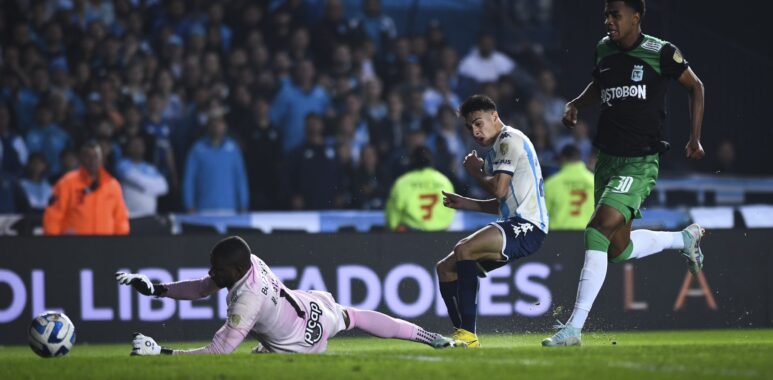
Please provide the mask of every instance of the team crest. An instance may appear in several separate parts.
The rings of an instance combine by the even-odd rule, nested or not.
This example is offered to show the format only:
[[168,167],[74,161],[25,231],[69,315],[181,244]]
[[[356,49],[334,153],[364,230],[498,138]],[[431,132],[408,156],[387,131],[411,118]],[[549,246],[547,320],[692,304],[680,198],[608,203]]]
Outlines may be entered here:
[[679,50],[675,50],[673,56],[673,60],[676,62],[681,64],[683,62],[683,58]]
[[635,82],[639,82],[642,81],[644,72],[643,67],[643,65],[634,65],[634,67],[631,76],[631,80]]
[[509,149],[509,147],[507,143],[501,143],[499,148],[500,152],[501,155],[504,156],[506,155]]

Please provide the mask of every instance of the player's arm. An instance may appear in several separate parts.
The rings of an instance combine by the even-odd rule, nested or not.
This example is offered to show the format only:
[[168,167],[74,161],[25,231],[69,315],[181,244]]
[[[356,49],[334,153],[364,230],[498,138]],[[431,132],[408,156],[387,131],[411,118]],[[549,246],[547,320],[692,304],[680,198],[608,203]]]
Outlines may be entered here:
[[146,275],[119,272],[115,274],[117,282],[126,285],[130,285],[138,292],[144,295],[170,298],[181,300],[195,300],[207,297],[220,289],[209,276],[200,279],[175,282],[163,284],[153,284]]
[[258,311],[258,301],[249,294],[241,296],[229,306],[227,321],[215,334],[211,342],[206,346],[194,349],[176,350],[160,346],[151,338],[138,333],[134,334],[132,356],[151,356],[163,354],[170,355],[231,354],[245,338],[254,324]]
[[492,176],[486,176],[483,171],[484,160],[477,155],[477,151],[474,150],[465,157],[463,164],[466,170],[479,184],[486,191],[496,197],[496,199],[500,199],[506,196],[508,191],[508,186],[512,178],[512,173],[502,171],[498,171]]
[[562,121],[565,125],[570,127],[576,125],[578,112],[579,108],[597,104],[599,103],[600,95],[600,88],[597,82],[593,79],[580,94],[580,95],[566,104]]
[[455,209],[465,210],[488,213],[498,215],[498,208],[499,202],[495,199],[479,200],[461,196],[455,193],[450,193],[445,191],[441,191],[444,197],[443,202],[444,206]]
[[691,118],[691,131],[690,138],[685,148],[687,158],[698,159],[703,157],[705,153],[700,142],[702,123],[704,111],[704,86],[702,82],[689,66],[678,78],[678,82],[687,89],[688,93]]

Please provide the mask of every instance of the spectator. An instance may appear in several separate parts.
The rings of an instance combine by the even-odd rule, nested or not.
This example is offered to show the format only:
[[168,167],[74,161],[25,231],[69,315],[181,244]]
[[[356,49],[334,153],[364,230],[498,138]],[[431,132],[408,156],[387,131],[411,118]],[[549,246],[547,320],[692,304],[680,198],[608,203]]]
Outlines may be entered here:
[[360,165],[356,170],[353,178],[352,203],[352,207],[359,209],[374,210],[379,210],[384,208],[386,195],[388,191],[383,168],[380,164],[377,149],[372,145],[366,145],[362,150],[361,154]]
[[561,151],[560,155],[561,169],[554,175],[546,180],[544,185],[547,210],[550,216],[550,230],[584,230],[594,211],[594,180],[593,173],[588,170],[583,161],[580,160],[580,151],[573,144],[567,144]]
[[304,119],[309,113],[324,114],[330,104],[330,100],[326,91],[315,82],[315,69],[313,63],[307,59],[297,63],[294,80],[285,82],[273,104],[270,114],[271,121],[283,131],[283,151],[288,152],[303,142]]
[[269,119],[269,102],[264,98],[258,98],[253,101],[251,117],[248,124],[249,128],[245,130],[241,137],[245,152],[250,192],[250,210],[261,210],[276,209],[283,206],[282,198],[280,192],[281,177],[282,173],[280,169],[284,161],[284,155],[282,149],[282,137],[280,131]]
[[80,168],[65,174],[55,185],[52,198],[44,213],[43,222],[44,231],[46,235],[76,234],[81,235],[125,235],[129,233],[128,213],[123,198],[119,182],[114,178],[103,168],[101,150],[98,143],[91,139],[80,148]]
[[411,153],[418,147],[427,145],[427,133],[422,129],[409,129],[404,136],[404,144],[403,144],[392,151],[388,164],[388,177],[392,182],[398,177],[410,170],[412,166],[411,157]]
[[462,60],[459,66],[459,74],[464,77],[472,79],[479,84],[486,82],[494,82],[498,80],[500,76],[511,74],[516,67],[515,62],[508,56],[496,50],[495,41],[493,36],[489,34],[483,34],[479,38],[477,47],[472,49]]
[[43,102],[36,106],[36,124],[27,132],[26,139],[27,146],[30,153],[41,153],[47,162],[51,162],[51,172],[55,174],[59,173],[61,168],[58,163],[58,158],[61,152],[72,144],[69,134],[53,122],[51,109]]
[[571,144],[575,145],[579,151],[581,160],[587,163],[593,150],[592,142],[589,136],[589,127],[587,122],[583,120],[578,120],[577,124],[571,129],[569,134],[563,134],[563,136],[559,137],[554,145],[556,150],[560,152],[566,145]]
[[20,212],[24,209],[23,205],[27,204],[25,197],[24,191],[20,186],[17,177],[0,171],[0,214],[7,214]]
[[183,200],[185,209],[189,212],[216,213],[230,214],[247,210],[249,198],[247,180],[241,151],[235,141],[226,135],[227,126],[222,116],[210,120],[207,128],[208,134],[197,141],[192,147],[187,159],[183,181]]
[[143,123],[142,131],[152,138],[153,145],[151,147],[151,162],[167,179],[173,190],[178,188],[178,172],[171,140],[172,130],[172,123],[163,116],[163,112],[165,107],[165,101],[161,93],[154,92],[149,95],[147,113]]
[[434,117],[436,116],[440,107],[444,105],[449,106],[453,109],[457,109],[461,103],[459,96],[452,91],[449,84],[449,79],[447,73],[442,70],[437,70],[435,73],[435,78],[432,87],[428,87],[423,94],[425,109],[428,114]]
[[399,177],[395,182],[390,192],[385,211],[387,224],[390,230],[401,231],[413,230],[426,231],[437,231],[447,229],[451,224],[455,215],[455,210],[444,206],[442,201],[443,197],[442,191],[454,192],[454,188],[450,180],[443,174],[432,168],[432,153],[426,146],[419,146],[411,152],[411,171]]
[[538,79],[539,95],[543,100],[544,104],[544,118],[547,123],[551,125],[560,125],[564,111],[564,107],[567,101],[563,98],[556,95],[556,89],[557,85],[555,76],[551,70],[542,70],[539,75]]
[[117,173],[122,186],[124,197],[130,218],[136,218],[154,215],[157,211],[157,198],[167,193],[169,189],[167,181],[159,171],[152,165],[144,161],[145,151],[145,141],[141,135],[134,135],[129,139],[126,149],[127,157],[120,160],[117,165]]
[[288,192],[290,196],[290,205],[293,210],[317,210],[334,208],[333,202],[338,196],[341,190],[342,172],[337,158],[335,147],[326,145],[323,133],[324,129],[323,121],[320,115],[312,113],[306,116],[306,135],[304,143],[292,151],[288,157]]
[[397,30],[394,22],[392,18],[382,13],[380,0],[365,0],[364,5],[364,14],[352,20],[351,24],[354,29],[360,29],[368,39],[374,43],[376,51],[380,51],[390,45],[391,41],[397,37]]
[[10,113],[8,107],[5,103],[0,102],[0,171],[10,175],[17,176],[22,173],[22,169],[27,160],[28,153],[26,145],[22,137],[12,131]]
[[31,86],[26,86],[20,89],[17,95],[16,101],[15,112],[18,130],[25,134],[32,126],[36,112],[35,111],[39,104],[49,92],[49,76],[47,68],[41,65],[33,68],[31,78]]
[[26,176],[25,178],[20,179],[19,183],[25,194],[26,198],[26,202],[30,210],[42,213],[46,207],[52,194],[52,187],[46,177],[47,167],[44,157],[40,154],[36,153],[31,155],[25,168]]
[[338,44],[349,42],[350,32],[349,24],[344,15],[344,10],[340,0],[327,0],[325,7],[325,13],[322,20],[312,33],[314,55],[319,58],[320,67],[324,70],[328,69],[332,66],[331,53]]

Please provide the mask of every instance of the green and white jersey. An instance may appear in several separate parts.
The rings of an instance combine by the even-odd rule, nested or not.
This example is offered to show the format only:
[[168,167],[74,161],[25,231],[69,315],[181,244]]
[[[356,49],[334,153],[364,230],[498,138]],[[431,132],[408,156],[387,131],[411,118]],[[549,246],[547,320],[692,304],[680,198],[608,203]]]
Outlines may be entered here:
[[597,44],[595,61],[596,65],[593,75],[595,82],[599,85],[601,96],[601,111],[594,145],[605,153],[616,156],[644,156],[661,152],[662,129],[665,118],[665,99],[667,87],[670,81],[679,77],[689,65],[678,49],[668,42],[642,33],[638,42],[629,50],[622,49],[605,37]]
[[549,219],[545,203],[544,184],[540,166],[536,152],[529,138],[520,131],[508,126],[504,126],[492,147],[484,157],[484,173],[488,176],[492,176],[498,173],[506,173],[512,176],[507,193],[504,198],[498,199],[500,220],[507,220],[514,217],[519,217],[530,222],[547,234],[549,226]]

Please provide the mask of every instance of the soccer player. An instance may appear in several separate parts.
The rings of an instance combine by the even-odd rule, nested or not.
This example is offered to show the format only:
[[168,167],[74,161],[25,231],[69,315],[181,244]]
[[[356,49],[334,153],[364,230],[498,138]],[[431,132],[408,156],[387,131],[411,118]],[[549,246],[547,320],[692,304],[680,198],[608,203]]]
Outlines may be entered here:
[[660,232],[645,230],[631,231],[632,220],[641,217],[640,206],[655,184],[659,168],[660,154],[667,150],[668,144],[661,141],[666,89],[670,80],[675,79],[689,91],[691,116],[691,135],[685,149],[687,158],[700,159],[705,155],[700,140],[704,104],[703,85],[676,47],[670,43],[642,33],[641,22],[645,12],[644,0],[607,0],[604,12],[607,35],[596,45],[596,64],[592,81],[578,97],[566,104],[563,123],[570,127],[577,123],[578,108],[600,104],[601,108],[595,145],[600,151],[595,170],[595,198],[596,210],[585,231],[585,262],[581,272],[575,308],[567,324],[559,324],[560,329],[556,334],[542,341],[543,346],[568,346],[581,345],[581,331],[605,278],[608,262],[620,263],[630,259],[641,258],[669,249],[678,249],[686,259],[690,271],[695,274],[702,269],[703,257],[699,244],[704,231],[696,223],[678,232]]
[[478,277],[484,277],[487,272],[505,265],[510,261],[531,255],[541,247],[548,231],[548,215],[546,210],[541,169],[532,143],[521,131],[506,125],[500,120],[495,103],[488,97],[481,95],[473,95],[460,106],[459,112],[473,138],[482,146],[490,148],[482,159],[474,150],[464,158],[463,167],[493,198],[480,200],[463,197],[457,194],[444,192],[444,205],[451,208],[483,212],[498,215],[499,220],[484,227],[458,242],[451,253],[436,264],[440,290],[452,322],[456,330],[452,336],[454,340],[465,342],[469,348],[481,347],[476,332]]
[[455,214],[455,210],[444,207],[440,204],[443,189],[453,191],[453,184],[446,176],[432,167],[432,152],[425,146],[420,146],[411,151],[411,163],[412,169],[398,178],[392,188],[385,209],[386,220],[390,230],[403,231],[411,230],[426,231],[438,231],[447,229],[453,221]]
[[215,334],[211,343],[204,347],[187,350],[175,350],[158,345],[152,338],[136,333],[134,337],[132,355],[230,354],[250,334],[261,343],[253,352],[304,353],[318,353],[326,350],[328,340],[341,331],[357,328],[377,337],[409,340],[440,348],[456,346],[456,342],[439,334],[429,332],[414,324],[373,311],[360,310],[337,304],[330,293],[318,291],[301,291],[288,289],[263,261],[252,253],[247,243],[239,237],[233,236],[222,240],[213,247],[210,257],[211,267],[208,276],[200,279],[161,284],[152,284],[148,277],[140,274],[116,273],[118,283],[130,285],[143,295],[185,300],[194,300],[204,298],[215,293],[222,288],[228,288],[227,303],[227,321]]
[[559,157],[561,168],[557,173],[545,181],[546,206],[550,216],[550,229],[554,231],[559,230],[584,230],[594,210],[592,198],[594,187],[594,180],[593,173],[587,169],[586,165],[580,158],[580,151],[574,144],[567,144],[561,151]]

